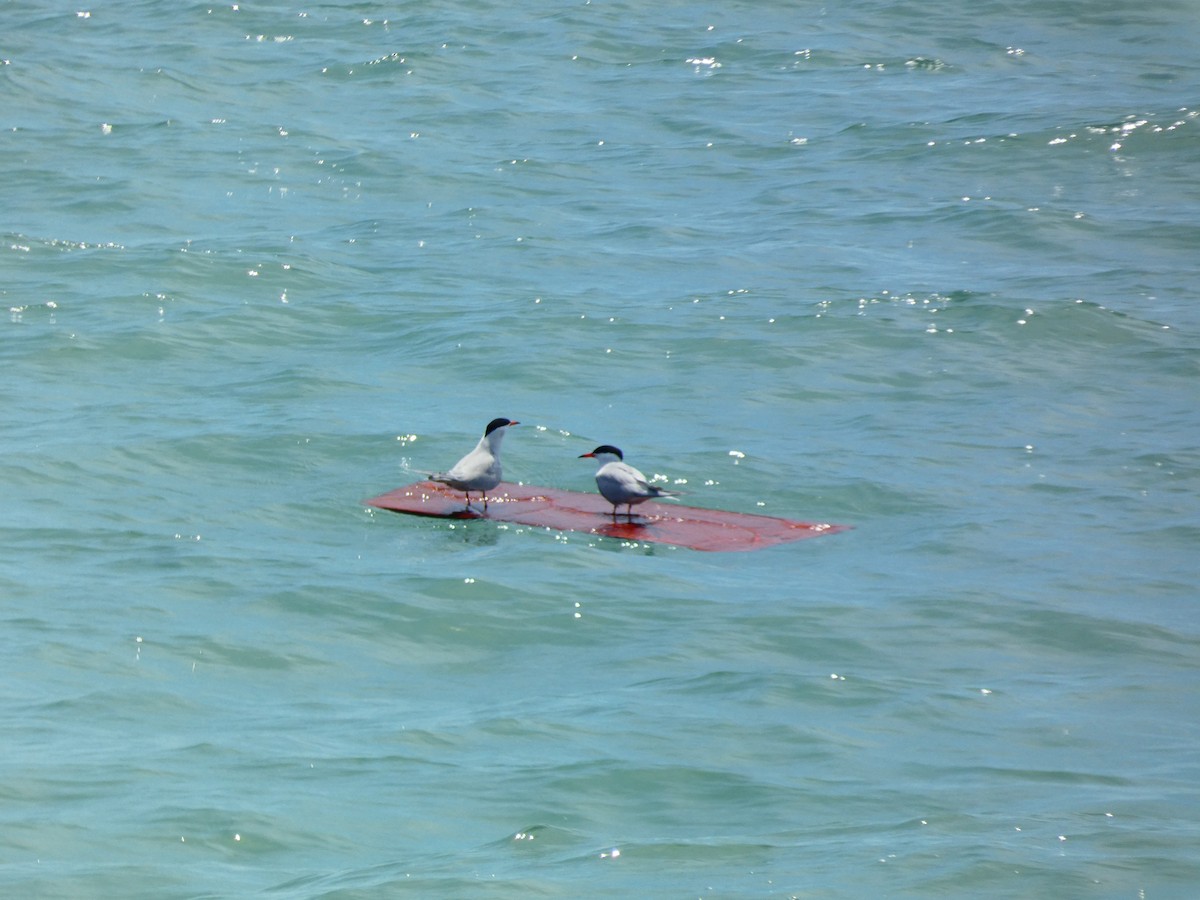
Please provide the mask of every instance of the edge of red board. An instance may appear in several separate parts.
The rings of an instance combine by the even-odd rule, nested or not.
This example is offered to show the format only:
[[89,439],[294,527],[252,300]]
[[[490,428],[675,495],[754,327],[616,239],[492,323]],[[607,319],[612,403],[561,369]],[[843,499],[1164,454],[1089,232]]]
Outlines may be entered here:
[[651,501],[637,505],[631,521],[621,512],[614,522],[611,505],[601,495],[503,482],[489,494],[486,511],[476,495],[467,509],[462,492],[429,480],[408,485],[362,502],[369,506],[404,514],[453,519],[485,519],[551,529],[593,534],[630,541],[661,543],[703,551],[742,551],[844,531],[850,526],[795,521],[781,518]]

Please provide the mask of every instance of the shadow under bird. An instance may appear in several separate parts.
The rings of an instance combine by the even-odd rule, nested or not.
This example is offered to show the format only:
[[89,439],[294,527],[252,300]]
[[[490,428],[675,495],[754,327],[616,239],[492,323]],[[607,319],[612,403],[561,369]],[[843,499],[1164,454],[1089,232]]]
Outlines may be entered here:
[[470,492],[481,493],[485,510],[487,506],[487,492],[497,486],[502,480],[500,453],[501,445],[508,428],[520,423],[501,417],[489,422],[482,437],[474,449],[462,458],[448,471],[430,475],[431,480],[464,492],[468,509],[470,505]]
[[664,489],[649,483],[642,472],[624,462],[622,450],[612,445],[600,445],[589,453],[581,454],[578,458],[592,458],[601,464],[594,477],[600,494],[613,505],[612,515],[615,520],[619,505],[627,505],[627,515],[632,519],[632,507],[649,499],[678,496],[681,492]]

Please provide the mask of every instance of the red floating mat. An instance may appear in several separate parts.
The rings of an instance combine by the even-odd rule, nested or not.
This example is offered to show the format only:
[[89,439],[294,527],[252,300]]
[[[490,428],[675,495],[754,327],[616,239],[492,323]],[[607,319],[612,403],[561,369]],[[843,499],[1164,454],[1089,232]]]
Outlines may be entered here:
[[631,522],[622,511],[614,522],[611,505],[601,495],[534,486],[502,483],[489,494],[486,511],[476,494],[468,510],[462,492],[434,482],[421,481],[364,501],[366,505],[401,513],[440,518],[470,519],[479,518],[558,530],[595,534],[630,541],[662,543],[703,551],[742,551],[839,532],[849,526],[800,522],[780,518],[650,501],[637,505]]

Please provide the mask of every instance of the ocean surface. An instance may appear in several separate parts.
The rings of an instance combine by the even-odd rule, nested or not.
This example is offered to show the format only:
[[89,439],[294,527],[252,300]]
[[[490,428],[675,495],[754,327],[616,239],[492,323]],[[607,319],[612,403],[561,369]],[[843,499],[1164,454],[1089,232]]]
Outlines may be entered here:
[[[0,453],[0,896],[18,898],[1195,898],[1200,884],[1200,10],[1192,0],[787,3],[703,2],[224,3],[0,2]],[[591,492],[595,467],[577,456],[607,442],[697,505],[854,526],[842,533],[746,553],[712,553],[499,524],[407,518],[361,502],[456,461],[497,415],[520,420],[503,447],[507,479]]]

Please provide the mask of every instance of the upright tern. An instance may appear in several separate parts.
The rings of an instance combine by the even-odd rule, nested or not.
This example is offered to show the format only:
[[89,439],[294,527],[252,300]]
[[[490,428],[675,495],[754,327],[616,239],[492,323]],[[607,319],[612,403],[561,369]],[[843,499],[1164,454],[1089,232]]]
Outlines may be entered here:
[[462,458],[447,472],[430,475],[431,480],[465,492],[468,509],[470,505],[470,492],[475,491],[480,493],[487,509],[487,492],[497,486],[502,480],[500,453],[501,444],[508,427],[520,424],[506,418],[495,418],[487,426],[483,436],[473,450]]
[[595,476],[598,490],[613,506],[613,516],[615,520],[619,505],[627,505],[627,514],[632,519],[632,506],[653,498],[678,496],[679,492],[667,490],[648,483],[643,473],[624,462],[621,449],[611,445],[600,445],[589,453],[581,454],[579,458],[593,458],[601,464]]

